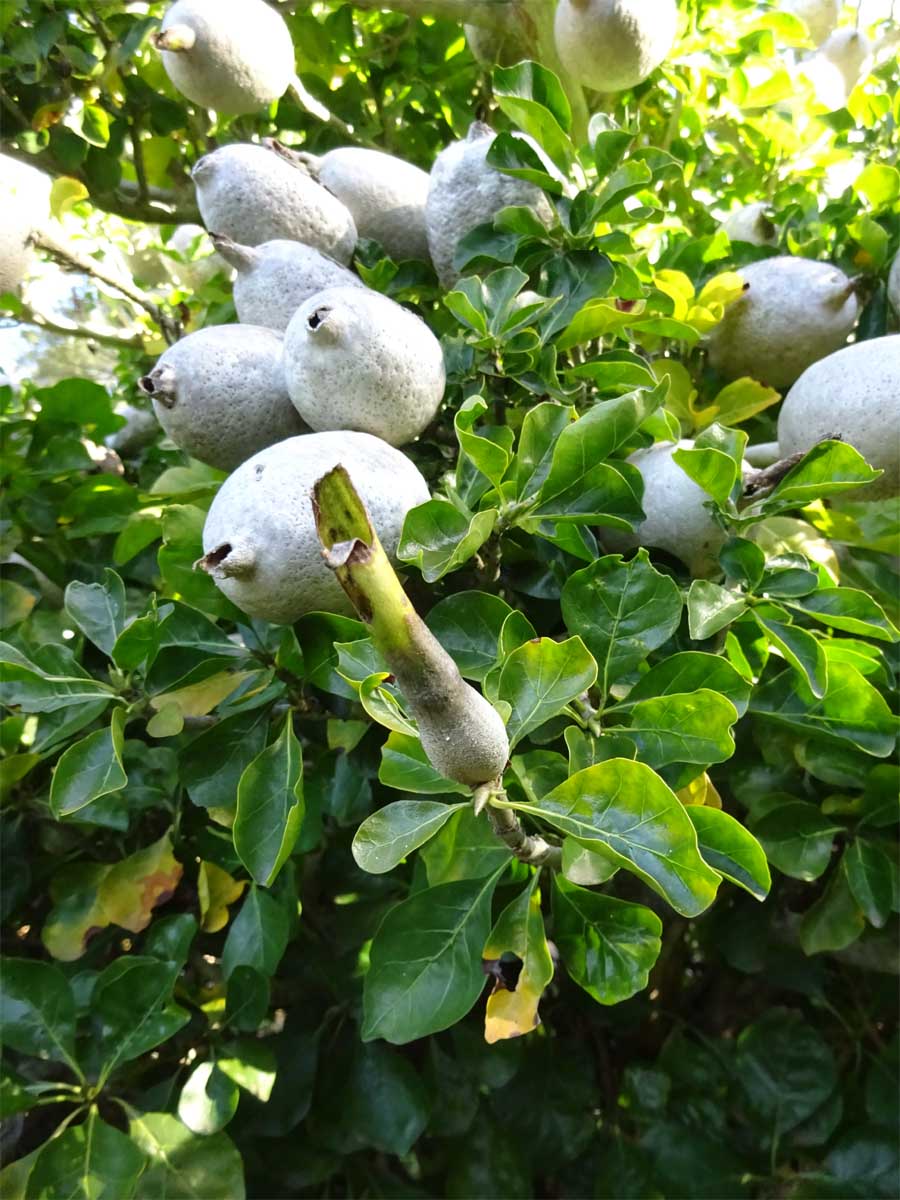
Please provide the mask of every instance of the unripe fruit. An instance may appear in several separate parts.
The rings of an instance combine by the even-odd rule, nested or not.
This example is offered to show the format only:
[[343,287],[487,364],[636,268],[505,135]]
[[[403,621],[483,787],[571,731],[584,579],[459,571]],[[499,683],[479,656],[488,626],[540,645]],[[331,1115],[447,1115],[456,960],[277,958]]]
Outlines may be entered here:
[[297,410],[313,430],[354,429],[374,435],[395,446],[406,444],[422,432],[432,420],[444,395],[445,373],[441,345],[423,320],[391,299],[368,289],[336,287],[317,293],[299,308],[285,334],[284,368],[288,391]]
[[857,450],[873,466],[885,472],[876,482],[847,494],[849,499],[876,499],[896,496],[900,491],[900,333],[855,343],[810,366],[795,383],[781,405],[778,423],[779,450],[784,456],[807,451],[824,438],[840,436]]
[[887,294],[889,302],[893,308],[898,317],[900,317],[900,251],[893,260],[889,274],[887,284]]
[[226,145],[201,158],[192,170],[199,208],[205,225],[210,232],[227,236],[239,244],[254,246],[276,239],[286,239],[305,243],[343,263],[350,261],[357,239],[356,228],[350,213],[340,201],[312,178],[301,164],[274,148],[246,143]]
[[554,34],[559,57],[566,69],[583,85],[601,92],[615,92],[636,86],[649,76],[663,61],[671,50],[677,30],[678,12],[676,0],[560,0],[555,15]]
[[304,427],[290,401],[284,384],[281,337],[270,330],[250,325],[221,325],[202,329],[169,346],[149,374],[140,380],[140,387],[151,399],[159,423],[174,442],[193,457],[216,468],[229,471],[265,447],[301,432]]
[[787,7],[806,24],[812,42],[818,46],[822,44],[837,25],[841,8],[841,0],[789,0]]
[[362,281],[348,269],[312,247],[295,241],[273,240],[254,247],[242,246],[224,237],[213,234],[212,241],[221,256],[236,269],[233,296],[239,321],[245,324],[263,326],[283,333],[300,305],[311,296],[325,288],[336,286],[364,289]]
[[223,484],[210,507],[203,533],[204,557],[197,565],[209,573],[223,593],[248,615],[286,624],[313,610],[351,614],[352,605],[321,555],[310,494],[318,478],[341,463],[351,474],[378,528],[387,554],[394,559],[406,512],[429,499],[428,487],[416,467],[402,453],[368,434],[343,431],[302,435],[268,447],[241,465]]
[[631,534],[615,531],[603,531],[604,544],[615,550],[642,547],[661,549],[680,559],[695,577],[703,577],[718,572],[717,555],[728,535],[716,524],[707,505],[711,498],[684,471],[672,456],[677,449],[693,449],[693,441],[685,439],[677,443],[661,442],[632,454],[627,461],[637,467],[644,479],[643,509],[647,517]]
[[782,256],[763,260],[740,269],[747,286],[743,295],[726,309],[723,319],[708,335],[710,363],[730,379],[749,375],[777,388],[789,387],[809,365],[841,348],[857,322],[859,307],[854,285],[841,270],[830,264],[798,257]]
[[163,66],[176,89],[188,99],[205,108],[228,114],[249,113],[267,106],[283,94],[294,76],[294,51],[289,31],[281,15],[261,0],[177,0],[165,13],[154,42],[162,55]]
[[[497,212],[508,206],[529,206],[544,224],[553,223],[554,210],[542,191],[532,184],[498,172],[485,161],[496,135],[487,125],[474,121],[465,140],[452,143],[438,155],[432,168],[426,208],[426,221],[430,254],[442,286],[451,287],[460,276],[453,263],[458,241],[479,224],[491,221]],[[517,133],[543,157],[548,171],[556,177],[559,173],[530,138]]]
[[359,236],[376,240],[394,261],[413,259],[428,261],[429,255],[425,221],[425,208],[430,180],[427,172],[395,156],[369,149],[344,147],[330,151],[320,158],[313,155],[300,155],[321,183],[343,203],[353,216]]
[[724,220],[720,227],[728,236],[731,241],[742,241],[756,246],[773,245],[777,244],[777,229],[767,215],[769,205],[765,202],[758,202],[731,211]]

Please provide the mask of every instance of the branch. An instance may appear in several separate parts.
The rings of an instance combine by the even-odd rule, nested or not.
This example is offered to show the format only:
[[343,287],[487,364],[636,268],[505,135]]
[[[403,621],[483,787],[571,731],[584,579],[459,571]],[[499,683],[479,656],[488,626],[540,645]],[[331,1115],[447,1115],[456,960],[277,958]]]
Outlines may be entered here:
[[117,290],[135,305],[144,310],[159,327],[169,344],[178,340],[182,332],[181,324],[164,312],[162,308],[131,284],[109,273],[95,260],[81,254],[76,250],[59,242],[44,230],[33,234],[34,244],[63,262]]
[[21,300],[19,313],[2,314],[19,323],[31,325],[48,333],[87,340],[116,349],[143,349],[143,337],[138,334],[128,337],[102,331],[85,326],[59,324]]
[[[530,835],[526,833],[516,813],[511,809],[499,806],[494,802],[487,803],[487,813],[493,832],[510,850],[516,858],[527,864],[535,866],[548,866],[552,869],[559,870],[562,862],[562,847],[552,845],[539,835]],[[478,798],[476,794],[476,810]]]

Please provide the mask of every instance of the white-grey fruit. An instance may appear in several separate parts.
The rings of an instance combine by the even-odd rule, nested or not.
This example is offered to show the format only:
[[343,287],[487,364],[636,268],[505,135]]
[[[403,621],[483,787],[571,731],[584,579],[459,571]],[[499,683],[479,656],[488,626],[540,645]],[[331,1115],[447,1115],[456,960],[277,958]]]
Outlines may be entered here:
[[425,209],[430,179],[426,172],[400,158],[371,149],[344,147],[330,151],[320,158],[310,155],[301,156],[322,184],[344,204],[353,216],[359,236],[376,240],[394,260],[416,259],[428,261],[429,255],[425,219]]
[[[10,158],[0,155],[0,294],[17,292],[28,274],[33,257],[30,239],[34,231],[36,211],[36,183],[30,179],[26,169]],[[37,172],[31,172],[37,181],[41,178]]]
[[872,44],[866,36],[854,28],[844,28],[832,33],[816,52],[800,64],[799,71],[812,83],[816,99],[826,110],[833,111],[845,106],[851,93],[862,77],[872,54]]
[[[501,173],[486,163],[486,156],[496,135],[487,125],[474,121],[465,140],[452,143],[438,155],[432,167],[426,209],[426,222],[430,254],[442,286],[450,288],[460,276],[453,263],[458,241],[477,225],[491,221],[497,212],[507,206],[526,206],[531,208],[543,223],[549,225],[554,219],[554,210],[542,190],[532,184]],[[558,177],[559,173],[533,140],[525,135],[516,134],[531,145],[544,161],[550,173]]]
[[364,502],[388,556],[395,557],[406,512],[429,499],[428,487],[416,467],[405,455],[379,439],[363,433],[344,431],[307,434],[277,443],[245,462],[224,482],[209,510],[203,533],[204,558],[200,563],[228,598],[249,615],[287,625],[309,611],[353,612],[348,598],[322,557],[310,498],[314,484],[336,465],[343,463]]
[[185,337],[167,349],[147,376],[141,379],[140,388],[151,398],[158,421],[172,440],[194,458],[222,470],[231,470],[265,447],[301,432],[305,428],[290,402],[284,382],[281,337],[269,329],[248,325],[221,325],[202,329]]
[[338,287],[322,290],[299,307],[285,334],[284,365],[288,391],[298,412],[314,431],[349,429],[370,433],[397,447],[416,438],[434,418],[443,397],[445,374],[441,345],[424,321],[386,296],[367,289]]
[[664,60],[672,48],[677,30],[678,12],[676,0],[560,0],[555,15],[554,33],[557,51],[564,66],[581,84],[601,92],[617,92],[637,85],[649,76]]
[[496,64],[508,66],[528,57],[521,38],[507,21],[507,27],[502,29],[484,27],[470,24],[464,24],[464,32],[470,52],[477,61],[488,66]]
[[227,238],[213,235],[213,242],[221,256],[237,270],[232,294],[240,323],[264,326],[283,333],[301,304],[311,296],[326,288],[336,286],[363,289],[365,285],[353,272],[312,247],[298,242],[280,239],[267,242],[255,247],[241,246]]
[[811,449],[820,440],[837,434],[857,449],[872,466],[885,472],[876,482],[847,494],[849,499],[876,499],[896,496],[900,491],[900,333],[852,344],[809,367],[795,383],[781,405],[778,423],[779,449],[784,456]]
[[177,0],[166,12],[154,41],[161,53],[164,68],[176,89],[188,99],[205,108],[228,114],[249,113],[269,105],[283,94],[294,76],[294,51],[289,31],[282,17],[263,0]]
[[731,211],[719,226],[728,236],[731,241],[742,241],[756,246],[773,245],[777,244],[777,229],[767,214],[769,206],[766,202],[758,202]]
[[153,411],[143,408],[139,408],[121,400],[115,405],[114,412],[125,419],[125,424],[104,439],[104,444],[121,455],[130,455],[136,453],[154,441],[160,429],[159,423]]
[[356,228],[349,210],[336,197],[314,180],[302,164],[274,148],[246,143],[226,145],[201,158],[192,170],[199,208],[205,225],[210,232],[227,236],[239,244],[257,246],[267,241],[285,239],[303,242],[345,264],[350,260],[357,240]]
[[840,14],[842,0],[789,0],[787,5],[788,9],[803,20],[807,27],[812,42],[817,46],[821,45],[836,27]]
[[708,335],[710,363],[729,378],[750,376],[779,389],[792,384],[808,366],[843,346],[856,323],[860,307],[853,284],[841,270],[830,264],[798,257],[780,256],[760,261],[740,269],[747,286],[743,295],[727,308],[722,321]]
[[887,293],[889,302],[893,308],[898,317],[900,317],[900,251],[893,260],[890,270],[887,283]]
[[662,549],[683,561],[696,578],[718,573],[717,556],[727,536],[715,522],[709,509],[704,506],[711,499],[684,471],[673,458],[676,449],[693,449],[692,440],[684,439],[677,443],[661,442],[632,454],[627,460],[640,471],[644,481],[642,506],[647,518],[631,534],[615,531],[603,531],[604,544],[615,550],[643,547]]

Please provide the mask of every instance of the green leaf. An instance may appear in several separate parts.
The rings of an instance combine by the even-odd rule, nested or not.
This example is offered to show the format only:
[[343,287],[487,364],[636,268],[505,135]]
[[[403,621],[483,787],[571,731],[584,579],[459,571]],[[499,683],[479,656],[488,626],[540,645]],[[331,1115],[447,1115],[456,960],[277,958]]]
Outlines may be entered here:
[[694,580],[691,585],[687,600],[690,637],[696,641],[705,640],[726,627],[739,617],[746,610],[746,602],[742,595],[712,582],[704,580]]
[[600,854],[587,850],[571,837],[565,837],[562,843],[562,873],[570,882],[586,887],[594,886],[606,882],[615,875],[619,868],[614,862]]
[[715,896],[720,877],[706,865],[699,855],[696,832],[680,801],[657,774],[646,765],[626,759],[613,759],[578,772],[534,805],[512,804],[515,808],[546,821],[594,852],[604,854],[612,861],[639,876],[683,915],[694,916],[708,908]]
[[441,829],[445,823],[454,813],[467,806],[463,804],[451,804],[422,800],[394,802],[375,812],[361,824],[353,840],[352,851],[355,860],[360,868],[370,873],[379,874],[389,871]]
[[415,1068],[409,1060],[382,1042],[371,1042],[356,1046],[345,1086],[340,1095],[341,1110],[340,1125],[348,1131],[348,1149],[371,1147],[384,1154],[403,1156],[408,1154],[425,1129],[428,1117],[429,1097]]
[[449,502],[441,499],[432,499],[410,511],[405,520],[398,553],[399,560],[418,566],[427,582],[434,582],[461,565],[473,556],[491,535],[498,515],[497,510],[492,509],[479,512],[468,518]]
[[685,651],[674,654],[651,667],[638,681],[628,694],[626,701],[616,707],[624,709],[635,701],[676,693],[685,693],[704,688],[720,693],[733,704],[740,717],[746,712],[752,687],[725,657],[697,651]]
[[886,924],[893,906],[893,867],[889,855],[879,843],[856,837],[846,848],[842,861],[848,884],[854,899],[870,923],[877,928],[881,928]]
[[766,635],[769,642],[802,677],[815,698],[821,698],[826,694],[828,683],[828,665],[824,649],[818,640],[807,631],[791,624],[773,619],[756,609],[752,615]]
[[510,860],[510,851],[493,833],[485,817],[476,815],[470,803],[451,816],[442,829],[421,848],[419,857],[425,866],[428,882],[431,887],[460,880],[479,879],[496,871]]
[[474,423],[487,409],[487,402],[478,395],[467,399],[455,415],[454,424],[458,442],[463,453],[467,455],[474,465],[491,483],[495,487],[499,487],[509,465],[511,456],[509,452],[512,442],[512,431],[506,429],[508,448],[498,442],[474,432]]
[[799,938],[802,949],[807,955],[842,950],[857,940],[865,929],[865,917],[851,890],[843,864],[839,864],[828,880],[825,890],[812,906],[805,911],[799,925]]
[[206,808],[232,808],[236,805],[238,784],[246,768],[264,748],[268,721],[267,711],[255,709],[220,720],[191,741],[180,753],[180,779],[194,804]]
[[843,494],[863,484],[869,483],[880,477],[881,472],[870,467],[856,449],[848,443],[837,441],[822,441],[812,448],[796,466],[791,469],[762,504],[762,511],[770,513],[801,506],[824,497]]
[[492,79],[493,94],[503,112],[521,129],[533,137],[549,156],[563,166],[570,162],[574,154],[574,148],[568,136],[571,129],[572,114],[568,99],[556,75],[536,62],[525,61],[508,68],[498,67],[494,69]]
[[789,606],[832,628],[882,641],[893,642],[900,640],[900,634],[875,600],[864,592],[851,588],[850,587],[821,588],[804,598],[788,600]]
[[791,671],[784,672],[756,690],[751,700],[750,711],[805,734],[847,741],[875,757],[886,757],[892,752],[896,737],[896,722],[884,698],[853,666],[833,661],[829,666],[827,691],[824,696],[810,704],[798,693]]
[[488,165],[505,174],[524,180],[553,195],[560,195],[563,191],[563,184],[555,173],[551,173],[551,168],[546,159],[530,142],[509,132],[503,131],[495,136],[488,150],[486,160]]
[[227,980],[238,965],[250,966],[267,976],[274,974],[287,946],[289,931],[287,914],[282,906],[266,892],[261,892],[255,884],[251,888],[238,915],[231,924],[222,954],[221,967],[223,976]]
[[607,695],[611,684],[640,664],[649,654],[667,641],[681,622],[682,597],[675,581],[652,568],[646,549],[641,551],[627,564],[620,555],[608,555],[570,576],[562,591],[562,615],[569,631],[582,637],[598,664],[600,688]]
[[138,1146],[130,1138],[99,1119],[95,1110],[91,1110],[84,1124],[71,1127],[45,1144],[37,1156],[28,1181],[28,1196],[38,1200],[55,1200],[61,1196],[69,1200],[131,1200],[135,1195],[138,1179],[145,1165],[145,1158]]
[[6,629],[18,624],[27,618],[34,608],[37,601],[36,595],[28,589],[10,580],[2,579],[0,583],[0,629]]
[[639,756],[656,768],[675,762],[708,764],[727,761],[735,751],[731,728],[738,717],[735,707],[726,697],[705,687],[689,693],[666,695],[636,702],[631,709],[627,735],[637,744]]
[[788,801],[770,810],[758,821],[753,823],[753,833],[762,845],[769,861],[785,874],[800,880],[811,881],[820,877],[828,866],[831,858],[834,836],[843,828],[821,814],[817,806],[805,801]]
[[218,1132],[228,1124],[236,1112],[239,1100],[239,1090],[236,1084],[212,1062],[204,1062],[195,1067],[182,1087],[178,1104],[178,1116],[190,1130],[198,1134],[207,1135]]
[[114,699],[115,694],[112,688],[87,676],[63,676],[45,672],[8,643],[0,642],[0,704],[17,708],[26,713],[50,713],[62,708],[103,700],[109,702]]
[[771,878],[764,850],[755,837],[736,820],[724,811],[700,805],[688,805],[686,811],[697,832],[699,848],[702,857],[717,872],[746,890],[758,900],[764,900],[771,886]]
[[99,798],[121,790],[129,782],[122,763],[123,734],[126,717],[125,710],[118,706],[113,712],[110,727],[92,733],[70,746],[61,756],[53,772],[50,791],[50,808],[57,820],[72,815]]
[[792,1129],[810,1116],[833,1092],[838,1080],[838,1072],[832,1051],[816,1030],[805,1022],[801,1014],[780,1008],[773,1008],[760,1019],[744,1029],[737,1039],[735,1074],[753,1114],[759,1121],[762,1129],[770,1136]]
[[123,956],[112,961],[99,976],[92,993],[91,1002],[92,1035],[90,1049],[92,1059],[101,1069],[104,1081],[120,1065],[141,1056],[175,1035],[189,1020],[189,1013],[171,1001],[177,968],[152,957]]
[[515,746],[522,738],[564,709],[566,705],[590,688],[596,680],[597,666],[581,639],[577,636],[560,643],[547,638],[528,642],[514,650],[503,663],[496,688],[496,699],[508,703],[511,709],[507,724],[511,746]]
[[220,1200],[244,1200],[243,1161],[240,1153],[225,1133],[218,1133],[203,1137],[195,1136],[176,1116],[160,1112],[149,1112],[131,1120],[129,1130],[131,1137],[150,1161],[150,1166],[139,1181],[136,1200]]
[[382,759],[378,779],[388,787],[421,794],[444,794],[453,793],[469,795],[471,789],[441,776],[430,763],[418,739],[398,732],[392,732],[382,748]]
[[572,978],[600,1004],[618,1004],[647,987],[650,971],[659,955],[661,947],[662,922],[651,910],[642,905],[628,903],[578,887],[562,876],[555,875],[553,893],[554,937],[567,970]]
[[674,451],[672,458],[690,478],[721,506],[725,506],[740,475],[740,467],[732,458],[718,449],[710,447],[700,448],[695,447],[689,448],[681,448]]
[[497,660],[499,639],[505,621],[513,611],[507,603],[498,596],[478,591],[465,591],[443,598],[430,611],[426,619],[427,625],[454,660],[464,677],[481,682]]
[[863,169],[857,177],[853,184],[854,191],[866,197],[873,209],[878,210],[889,206],[900,197],[900,172],[897,168],[886,163],[870,162]]
[[293,712],[288,711],[282,729],[275,741],[248,764],[240,778],[237,790],[237,809],[233,829],[234,846],[242,862],[254,880],[265,888],[271,886],[295,845],[304,813],[303,794],[302,751],[293,729]]
[[86,584],[76,581],[70,582],[65,591],[65,608],[73,621],[89,640],[107,655],[112,655],[113,649],[125,625],[125,590],[123,582],[116,572],[107,568],[104,572],[103,583]]
[[555,446],[561,433],[577,415],[575,409],[547,402],[531,407],[525,414],[519,438],[515,461],[516,483],[516,496],[520,499],[528,499],[539,492],[551,468]]
[[366,713],[371,719],[387,729],[408,737],[418,738],[416,725],[405,714],[396,696],[384,686],[385,682],[392,678],[389,672],[379,671],[362,680],[359,690],[359,699]]
[[0,976],[0,1040],[5,1045],[30,1056],[66,1063],[78,1073],[75,1063],[75,1029],[76,1015],[75,1000],[68,980],[56,966],[38,960],[6,958]]
[[84,104],[81,110],[79,119],[80,128],[83,138],[92,145],[101,148],[106,147],[110,139],[110,119],[108,113],[97,104]]
[[486,878],[447,883],[415,893],[389,911],[379,927],[370,949],[370,964],[364,985],[362,1037],[365,1042],[381,1037],[394,1044],[403,1044],[450,1027],[467,1014],[483,989],[484,981],[480,953],[490,931],[492,894],[506,864]]

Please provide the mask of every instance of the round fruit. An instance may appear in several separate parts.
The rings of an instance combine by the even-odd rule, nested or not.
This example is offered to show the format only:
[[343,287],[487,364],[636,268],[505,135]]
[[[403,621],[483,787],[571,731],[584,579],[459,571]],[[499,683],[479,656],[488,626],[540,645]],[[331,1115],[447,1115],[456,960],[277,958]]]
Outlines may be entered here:
[[892,263],[888,278],[887,287],[887,291],[888,299],[898,317],[900,317],[900,252],[898,252]]
[[286,331],[284,361],[288,392],[298,412],[313,430],[353,429],[375,435],[394,446],[403,445],[418,436],[434,418],[443,397],[445,374],[441,345],[424,321],[391,299],[368,289],[333,287],[315,294],[298,309]]
[[854,285],[841,270],[830,264],[797,257],[782,256],[763,260],[740,269],[746,284],[744,294],[727,308],[721,322],[708,335],[710,363],[728,378],[751,376],[779,389],[791,385],[808,366],[842,347],[855,325],[860,310]]
[[[545,225],[554,220],[554,210],[542,191],[532,184],[498,172],[485,161],[496,134],[486,125],[474,121],[465,140],[452,143],[438,155],[432,168],[426,208],[426,222],[430,254],[442,286],[451,287],[460,276],[454,265],[454,256],[459,240],[479,224],[491,221],[496,213],[506,206],[529,206]],[[544,160],[549,172],[558,177],[558,172],[532,140],[524,135],[516,134],[531,145]]]
[[872,44],[866,36],[854,28],[846,28],[835,31],[815,53],[800,64],[799,71],[812,83],[816,99],[823,108],[833,111],[845,106],[851,93],[859,82],[872,52]]
[[789,0],[788,8],[806,24],[812,42],[819,47],[834,30],[840,16],[841,0]]
[[180,94],[202,107],[229,114],[249,113],[267,106],[283,94],[294,76],[294,51],[289,31],[282,17],[263,0],[177,0],[165,13],[154,43],[162,54],[163,67]]
[[222,147],[203,157],[194,165],[192,175],[204,224],[211,233],[225,235],[241,245],[254,246],[276,239],[286,239],[306,243],[344,264],[350,260],[357,240],[356,228],[350,213],[340,201],[312,178],[302,164],[273,147],[239,143]]
[[363,289],[365,284],[348,269],[312,247],[295,241],[273,240],[254,247],[242,246],[225,237],[212,234],[212,241],[223,258],[236,269],[233,296],[238,318],[241,323],[263,326],[283,333],[300,305],[311,296],[325,288],[336,286]]
[[197,565],[208,572],[225,595],[248,615],[286,624],[313,610],[352,613],[352,605],[322,557],[312,509],[311,492],[316,481],[339,463],[345,466],[364,501],[387,554],[394,559],[406,512],[429,499],[428,487],[413,462],[381,440],[364,433],[345,431],[307,434],[272,445],[241,465],[223,484],[210,507],[203,533],[204,557]]
[[0,206],[2,213],[0,220],[0,294],[17,292],[28,274],[33,258],[33,252],[30,239],[35,227],[35,211],[40,202],[38,192],[43,179],[40,173],[24,167],[15,160],[0,155]]
[[140,380],[139,386],[151,399],[160,424],[171,439],[192,457],[222,470],[231,470],[265,447],[305,429],[290,401],[284,383],[281,337],[268,329],[248,325],[223,325],[204,328],[169,346],[149,374]]
[[685,562],[693,576],[702,577],[719,572],[717,555],[728,535],[717,525],[706,505],[711,499],[684,471],[672,456],[677,449],[693,449],[693,441],[685,439],[677,443],[661,442],[632,454],[627,461],[637,467],[645,481],[642,506],[646,516],[632,534],[604,531],[604,543],[617,550],[634,548],[640,546],[664,550]]
[[376,240],[395,261],[414,259],[428,261],[429,255],[425,222],[425,209],[430,179],[425,171],[397,157],[370,149],[344,147],[330,151],[320,158],[312,155],[301,155],[319,181],[343,203],[353,216],[359,236]]
[[759,202],[731,211],[720,226],[732,241],[742,241],[756,246],[775,245],[777,241],[777,229],[767,215],[769,205],[765,202]]
[[615,92],[636,86],[649,76],[664,60],[672,48],[678,25],[678,10],[676,0],[560,0],[556,10],[554,32],[557,50],[564,66],[583,85],[601,92]]
[[896,496],[900,489],[900,334],[862,341],[846,347],[809,367],[792,387],[781,406],[778,423],[779,448],[783,456],[807,451],[820,440],[838,435],[858,450],[871,466],[882,469],[885,473],[872,484],[848,494],[848,499],[875,499]]

